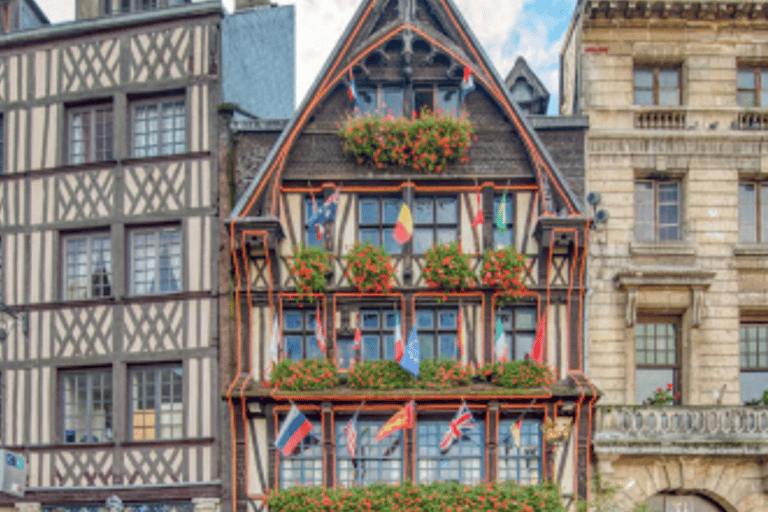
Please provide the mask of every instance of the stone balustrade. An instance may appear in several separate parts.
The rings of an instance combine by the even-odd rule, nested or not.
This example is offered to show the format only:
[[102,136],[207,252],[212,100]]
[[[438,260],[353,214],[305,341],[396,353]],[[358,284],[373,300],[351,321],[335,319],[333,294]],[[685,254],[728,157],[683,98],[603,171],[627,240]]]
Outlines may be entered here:
[[646,110],[636,113],[634,124],[635,128],[644,129],[669,129],[680,130],[686,128],[686,111],[681,109],[664,109],[662,110]]

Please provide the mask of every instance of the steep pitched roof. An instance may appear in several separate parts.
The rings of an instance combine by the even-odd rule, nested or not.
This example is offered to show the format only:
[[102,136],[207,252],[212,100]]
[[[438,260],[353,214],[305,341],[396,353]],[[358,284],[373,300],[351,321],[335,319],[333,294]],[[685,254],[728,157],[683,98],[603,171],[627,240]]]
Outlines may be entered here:
[[[570,189],[545,146],[520,110],[512,100],[502,80],[452,0],[363,0],[301,104],[275,144],[247,189],[235,206],[228,221],[250,215],[253,204],[271,182],[271,208],[268,214],[275,215],[280,175],[297,137],[319,103],[341,83],[345,82],[351,69],[358,65],[378,47],[401,32],[410,33],[424,39],[463,65],[471,68],[475,82],[484,88],[508,117],[524,146],[535,171],[537,183],[542,187],[549,182],[570,216],[583,216],[585,212],[583,205]],[[416,5],[432,14],[433,25],[426,25],[415,19]]]
[[[530,113],[535,114],[546,114],[546,110],[550,97],[550,93],[529,66],[527,62],[522,56],[518,56],[513,67],[508,74],[505,80],[505,85],[514,101],[524,108],[530,108]],[[531,97],[528,99],[519,98],[515,96],[515,86],[519,80],[524,81],[530,88]]]

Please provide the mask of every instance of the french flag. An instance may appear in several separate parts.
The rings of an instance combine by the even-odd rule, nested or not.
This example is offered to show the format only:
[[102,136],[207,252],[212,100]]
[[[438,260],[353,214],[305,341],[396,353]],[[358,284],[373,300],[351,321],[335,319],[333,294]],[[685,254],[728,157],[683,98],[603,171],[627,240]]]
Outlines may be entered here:
[[276,439],[276,446],[284,456],[289,456],[304,437],[306,437],[312,429],[312,426],[308,419],[301,413],[294,404],[285,419]]
[[460,90],[461,101],[463,102],[468,93],[475,89],[475,87],[471,69],[469,66],[465,66],[463,73],[463,78],[461,83]]

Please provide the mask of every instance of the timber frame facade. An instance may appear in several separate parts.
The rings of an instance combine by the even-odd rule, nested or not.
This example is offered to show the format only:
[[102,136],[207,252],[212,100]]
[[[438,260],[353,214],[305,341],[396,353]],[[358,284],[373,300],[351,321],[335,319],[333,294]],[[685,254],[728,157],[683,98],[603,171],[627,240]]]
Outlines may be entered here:
[[[235,173],[255,175],[228,220],[234,269],[236,323],[234,327],[227,386],[224,392],[233,425],[232,453],[223,456],[235,468],[232,488],[237,510],[263,510],[262,498],[266,490],[300,484],[332,486],[346,485],[355,478],[344,455],[343,425],[363,403],[359,420],[373,430],[412,397],[416,402],[416,425],[398,441],[385,465],[390,470],[375,469],[383,481],[453,479],[470,482],[516,479],[521,482],[556,481],[571,499],[586,498],[592,407],[599,394],[582,372],[585,258],[588,230],[585,210],[529,119],[520,111],[451,0],[364,0],[298,111],[259,167],[247,153],[261,147],[246,130],[235,131],[219,164],[229,161],[246,165]],[[315,305],[297,305],[290,263],[294,246],[317,243],[305,228],[313,197],[320,203],[337,189],[341,191],[335,219],[328,223],[322,243],[332,260],[327,293],[317,297],[327,340],[324,356],[343,366],[361,313],[382,327],[389,312],[398,311],[407,334],[418,319],[434,318],[435,331],[456,339],[455,315],[461,310],[466,347],[461,361],[473,365],[492,361],[494,315],[529,314],[534,326],[545,312],[548,319],[545,358],[559,381],[553,388],[531,390],[523,396],[498,389],[493,395],[474,387],[435,393],[407,390],[378,393],[357,392],[344,387],[315,392],[283,392],[271,389],[265,379],[271,367],[270,344],[275,318],[283,345],[289,335],[300,340],[298,359],[310,352],[308,318],[315,316]],[[378,169],[356,163],[342,154],[338,126],[355,113],[349,95],[351,73],[359,95],[369,90],[374,98],[393,100],[407,117],[426,96],[438,106],[436,92],[458,95],[464,67],[470,67],[476,87],[458,108],[473,124],[476,136],[466,163],[451,164],[439,173],[421,173],[395,166]],[[416,215],[441,209],[448,217],[421,225],[428,233],[447,228],[451,239],[460,238],[464,252],[472,254],[479,281],[473,291],[454,293],[428,288],[422,276],[424,260],[409,240],[393,258],[395,287],[390,294],[361,294],[346,281],[344,254],[361,238],[362,204],[391,213],[405,201]],[[512,243],[530,260],[523,280],[529,292],[520,301],[503,309],[496,307],[498,295],[482,285],[478,265],[485,249],[495,247],[494,221],[499,199],[505,191],[511,207]],[[482,427],[473,452],[465,457],[473,466],[447,476],[429,469],[427,438],[451,418],[464,399]],[[292,400],[315,425],[311,438],[295,457],[283,458],[274,446],[275,435]],[[509,473],[506,443],[511,420],[524,415],[531,459],[523,465],[528,473]],[[543,439],[541,424],[551,420],[564,435],[558,442]],[[473,229],[472,222],[478,207],[484,209],[485,224]],[[388,223],[379,216],[374,229],[384,237]],[[545,127],[546,118],[534,121]]]

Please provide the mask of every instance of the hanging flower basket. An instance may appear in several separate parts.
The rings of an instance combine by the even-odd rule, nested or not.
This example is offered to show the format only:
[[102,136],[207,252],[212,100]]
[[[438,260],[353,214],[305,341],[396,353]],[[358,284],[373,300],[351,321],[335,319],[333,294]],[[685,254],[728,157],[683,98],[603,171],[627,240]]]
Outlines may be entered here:
[[432,246],[425,254],[426,261],[423,271],[423,275],[426,282],[430,287],[446,290],[460,290],[473,289],[476,284],[476,276],[470,266],[470,255],[461,253],[457,242],[451,242],[446,244]]
[[485,251],[481,271],[482,283],[501,292],[498,305],[502,306],[512,301],[520,298],[526,289],[522,282],[522,275],[525,265],[525,257],[518,253],[514,247],[511,246],[496,250],[489,249]]
[[356,242],[350,253],[343,256],[347,264],[346,276],[351,285],[356,286],[361,293],[388,293],[392,288],[391,281],[394,273],[394,269],[390,261],[389,255],[384,248],[375,246],[369,242],[364,243]]
[[377,168],[393,165],[410,167],[417,171],[439,173],[449,164],[457,161],[466,162],[474,128],[467,119],[424,110],[419,116],[412,119],[388,117],[369,116],[350,118],[340,127],[339,134],[344,140],[343,152],[353,157],[358,164],[368,163]]
[[294,254],[290,269],[296,285],[297,301],[301,301],[308,298],[309,302],[314,302],[313,294],[320,293],[325,293],[327,285],[327,274],[330,269],[330,255],[325,249],[318,247],[307,247],[303,246],[294,248]]

